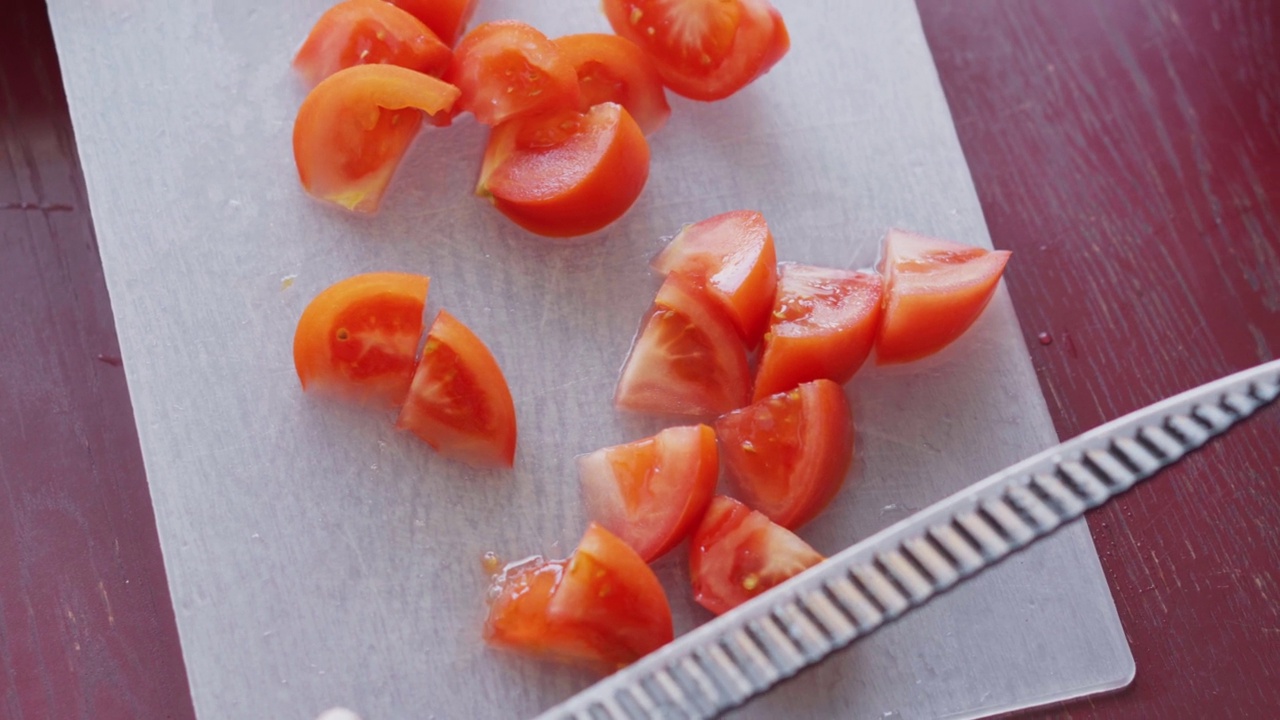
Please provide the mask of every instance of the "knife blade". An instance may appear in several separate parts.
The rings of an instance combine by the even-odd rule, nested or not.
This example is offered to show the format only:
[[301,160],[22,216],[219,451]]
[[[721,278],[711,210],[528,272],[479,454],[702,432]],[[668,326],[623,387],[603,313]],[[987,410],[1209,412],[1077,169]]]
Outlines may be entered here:
[[1015,464],[871,536],[792,579],[692,631],[538,716],[539,720],[577,720],[698,719],[715,717],[744,703],[905,614],[1177,462],[1280,397],[1280,359],[1217,380],[1138,410]]

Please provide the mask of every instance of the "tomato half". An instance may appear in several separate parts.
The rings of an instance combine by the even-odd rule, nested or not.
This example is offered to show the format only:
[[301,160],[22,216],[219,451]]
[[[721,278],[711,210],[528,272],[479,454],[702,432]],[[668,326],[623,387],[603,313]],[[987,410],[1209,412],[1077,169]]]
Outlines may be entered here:
[[667,121],[671,111],[666,99],[662,81],[651,61],[640,48],[630,41],[618,35],[599,33],[586,33],[560,37],[554,41],[574,67],[578,77],[581,100],[579,109],[584,112],[595,105],[606,102],[616,102],[624,107],[647,136],[658,129]]
[[841,386],[829,380],[821,379],[763,399],[749,406],[723,415],[715,424],[729,481],[736,496],[780,525],[794,530],[817,516],[829,504],[843,484],[854,453],[853,423],[847,400]]
[[813,548],[787,529],[770,521],[766,516],[729,497],[717,496],[712,501],[691,543],[690,574],[696,601],[711,612],[719,615],[759,595],[824,560]]
[[381,0],[344,0],[331,8],[320,17],[295,57],[292,64],[309,85],[313,85],[341,69],[363,64],[386,64],[395,65],[438,77],[448,69],[453,52],[423,23],[408,13]]
[[756,211],[739,210],[725,213],[685,226],[651,264],[653,269],[665,275],[674,272],[687,276],[700,286],[729,314],[748,347],[753,348],[758,344],[768,323],[776,289],[776,255],[773,237],[762,214]]
[[407,396],[413,375],[415,357],[423,326],[423,314],[430,278],[406,273],[381,272],[358,275],[333,284],[315,297],[304,310],[296,328],[293,347],[295,367],[303,389],[391,407],[401,406]]
[[516,416],[512,397],[503,373],[488,347],[467,327],[443,309],[437,316],[429,331],[413,378],[408,397],[397,420],[397,427],[412,432],[443,455],[479,467],[511,467],[514,462],[517,434]]
[[804,382],[826,378],[841,384],[848,382],[869,355],[874,344],[881,313],[883,286],[881,276],[871,273],[824,268],[784,262],[779,267],[778,293],[757,371],[753,396],[756,400],[791,389]]
[[885,304],[876,343],[877,364],[906,362],[933,354],[957,339],[976,321],[996,291],[1000,277],[1011,253],[1007,251],[994,251],[891,229],[885,239],[881,270],[885,278]]
[[426,25],[445,43],[450,46],[455,43],[474,13],[478,0],[387,0],[411,14]]
[[706,425],[667,428],[654,436],[626,444],[602,449],[580,457],[578,465],[586,506],[591,517],[633,547],[645,561],[650,562],[666,553],[691,532],[701,518],[714,493],[719,474],[717,443],[714,431]]
[[464,36],[455,49],[452,65],[446,78],[460,88],[459,110],[472,112],[480,123],[494,126],[514,116],[564,108],[577,109],[580,98],[577,74],[569,60],[551,40],[528,24],[513,20],[502,20],[482,24]]
[[309,194],[357,212],[375,212],[396,168],[421,126],[423,113],[436,114],[449,110],[459,95],[458,89],[438,79],[404,68],[388,65],[361,65],[341,70],[325,79],[309,93],[299,110],[294,126],[293,149],[301,183]]
[[671,274],[664,282],[623,367],[615,395],[615,405],[622,409],[639,412],[714,417],[748,403],[750,380],[746,351],[731,321],[714,302],[681,275]]
[[783,57],[790,47],[789,36],[781,15],[764,0],[603,0],[604,11],[615,32],[639,45],[653,60],[666,86],[678,94],[697,100],[711,101],[728,97],[767,71]]
[[624,108],[614,103],[596,105],[584,114],[571,110],[516,118],[494,128],[488,141],[476,194],[488,198],[501,213],[530,232],[551,237],[576,236],[599,230],[621,217],[638,199],[649,174],[649,147],[642,132]]
[[630,546],[600,526],[592,522],[572,557],[565,561],[534,561],[499,577],[490,596],[493,600],[485,627],[485,638],[490,644],[557,659],[588,664],[610,671],[629,664],[672,640],[674,634],[669,604],[662,586],[650,568]]

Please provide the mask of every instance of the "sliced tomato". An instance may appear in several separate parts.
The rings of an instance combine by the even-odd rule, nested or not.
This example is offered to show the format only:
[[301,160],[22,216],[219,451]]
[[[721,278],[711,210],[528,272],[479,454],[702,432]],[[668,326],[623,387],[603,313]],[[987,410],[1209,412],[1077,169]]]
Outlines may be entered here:
[[475,11],[477,0],[387,0],[391,3],[410,13],[426,25],[447,45],[452,46],[457,40]]
[[766,516],[729,497],[717,496],[712,501],[691,543],[690,571],[695,600],[705,608],[718,615],[748,601],[824,560],[813,548],[787,529],[770,521]]
[[1000,277],[1010,256],[1009,251],[991,251],[946,240],[927,237],[895,229],[889,231],[885,239],[881,270],[885,278],[885,305],[876,342],[877,364],[906,362],[933,354],[957,339],[976,321],[996,291]]
[[626,444],[602,449],[578,458],[579,473],[588,512],[593,519],[628,543],[645,561],[650,562],[666,553],[691,532],[701,518],[715,490],[719,474],[716,433],[707,425],[666,428],[654,436]]
[[414,362],[423,327],[423,312],[429,286],[429,277],[407,273],[381,272],[358,275],[331,285],[309,303],[298,322],[293,347],[295,367],[303,389],[391,407],[401,406],[407,396],[413,375]]
[[777,279],[774,241],[763,215],[756,211],[740,210],[725,213],[685,226],[650,265],[663,275],[675,272],[687,276],[700,286],[729,314],[748,347],[755,348],[764,333],[774,301]]
[[727,413],[717,420],[715,426],[728,478],[736,496],[784,527],[795,529],[817,516],[829,504],[843,484],[854,453],[853,423],[848,403],[841,386],[829,380],[821,379],[763,399],[747,407]]
[[511,467],[514,462],[517,433],[516,416],[512,397],[505,378],[496,360],[486,345],[467,327],[443,309],[438,314],[427,335],[420,359],[413,375],[410,392],[397,420],[397,427],[412,432],[443,455],[480,467]]
[[325,79],[309,93],[298,112],[293,135],[293,149],[301,183],[310,195],[358,212],[375,212],[398,164],[420,129],[423,113],[434,114],[448,111],[459,95],[458,89],[438,79],[404,68],[388,65],[360,65],[339,71]]
[[639,45],[653,60],[666,86],[678,94],[697,100],[718,100],[733,94],[767,71],[783,57],[790,47],[789,36],[781,15],[765,0],[603,0],[604,11],[615,32]]
[[502,20],[482,24],[467,34],[456,47],[451,68],[446,77],[461,89],[458,110],[471,112],[483,124],[496,125],[515,116],[559,109],[578,109],[580,100],[578,78],[572,64],[556,44],[532,26],[515,20]]
[[615,396],[615,405],[622,409],[639,412],[710,417],[744,406],[748,402],[750,381],[746,350],[732,323],[719,307],[687,279],[678,274],[671,274],[663,283],[622,370]]
[[612,102],[594,106],[585,114],[569,110],[516,118],[494,128],[488,141],[476,194],[488,198],[499,211],[526,230],[549,237],[569,237],[596,231],[618,219],[633,205],[643,189],[649,173],[649,147],[642,132],[624,108]]
[[868,357],[875,342],[882,307],[883,283],[878,274],[817,267],[784,262],[778,267],[779,279],[777,296],[757,371],[753,396],[755,400],[794,388],[802,383],[823,378],[842,384],[848,381]]
[[493,598],[485,628],[486,641],[494,645],[597,667],[611,671],[627,665],[672,640],[674,634],[669,604],[658,578],[630,546],[600,526],[592,522],[572,557],[566,561],[536,561],[524,564],[499,577],[489,597]]
[[403,67],[437,77],[443,75],[451,63],[452,51],[426,25],[408,13],[381,0],[344,0],[331,8],[320,17],[295,57],[292,64],[309,85],[314,85],[340,69],[365,64],[388,64]]
[[658,130],[667,121],[671,111],[665,96],[662,80],[652,62],[638,46],[621,36],[602,33],[585,33],[560,37],[554,41],[574,67],[578,77],[581,100],[579,109],[584,112],[595,105],[606,102],[616,102],[624,107],[646,135]]

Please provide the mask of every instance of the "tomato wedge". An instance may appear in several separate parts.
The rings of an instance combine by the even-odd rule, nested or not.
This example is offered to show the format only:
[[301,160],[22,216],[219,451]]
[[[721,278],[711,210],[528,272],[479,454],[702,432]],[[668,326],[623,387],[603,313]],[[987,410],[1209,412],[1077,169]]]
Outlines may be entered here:
[[662,586],[650,568],[630,546],[600,526],[592,522],[572,557],[565,561],[533,561],[510,569],[496,580],[490,594],[492,602],[485,627],[485,638],[490,644],[542,656],[591,665],[609,671],[625,666],[672,640],[674,634],[669,604]]
[[370,213],[375,212],[396,168],[421,126],[423,113],[434,114],[449,110],[459,95],[458,89],[438,79],[404,68],[388,65],[360,65],[339,71],[325,79],[308,94],[300,109],[294,126],[293,147],[301,184],[309,194],[357,212]]
[[618,35],[599,33],[583,33],[556,38],[554,42],[569,60],[577,73],[581,99],[579,109],[585,112],[595,105],[606,102],[616,102],[624,107],[647,136],[665,124],[671,112],[660,77],[652,63],[642,50],[632,42]]
[[309,303],[298,322],[293,345],[295,368],[303,389],[389,407],[401,406],[407,396],[413,375],[414,361],[423,326],[423,314],[430,278],[407,273],[381,272],[358,275],[331,285]]
[[397,6],[411,14],[426,25],[445,43],[450,46],[454,44],[474,13],[477,4],[476,0],[389,0],[390,3]]
[[779,267],[779,281],[777,297],[757,372],[753,396],[755,400],[794,388],[804,382],[825,378],[841,384],[848,382],[870,354],[875,341],[881,313],[883,286],[881,276],[871,273],[824,268],[784,262]]
[[516,416],[512,396],[499,365],[486,345],[467,327],[443,309],[432,324],[413,377],[408,397],[397,420],[397,427],[412,432],[443,455],[479,467],[511,467],[514,462],[517,434]]
[[685,226],[651,264],[654,270],[665,275],[674,272],[687,276],[706,291],[728,313],[748,347],[755,348],[764,333],[774,301],[777,279],[774,240],[762,214],[756,211],[740,210],[725,213]]
[[1009,251],[993,251],[894,229],[885,238],[881,271],[885,278],[885,306],[876,343],[877,364],[905,362],[921,358],[937,352],[958,338],[976,321],[996,291],[1000,277],[1010,256]]
[[841,386],[829,380],[821,379],[763,399],[747,407],[727,413],[715,422],[728,478],[736,496],[780,525],[794,530],[817,516],[829,504],[843,484],[854,453],[853,423],[849,406]]
[[476,194],[488,198],[501,213],[530,232],[551,237],[576,236],[599,230],[622,216],[632,206],[642,191],[649,172],[649,147],[642,132],[624,108],[614,103],[593,106],[585,115],[573,110],[516,118],[494,128],[488,141]]
[[666,553],[691,532],[701,518],[714,493],[719,473],[717,444],[715,432],[706,425],[667,428],[654,436],[626,444],[602,449],[580,457],[578,465],[586,506],[591,517],[630,545],[647,563]]
[[715,416],[747,404],[750,390],[750,381],[746,350],[727,316],[703,293],[680,274],[671,274],[663,283],[622,370],[615,396],[617,408],[639,412],[707,417]]
[[388,64],[403,67],[437,77],[444,74],[451,62],[452,52],[426,25],[408,13],[381,0],[344,0],[331,8],[320,17],[295,57],[292,64],[308,84],[312,86],[341,69],[363,64]]
[[458,110],[472,112],[480,123],[494,126],[514,116],[564,108],[577,109],[580,101],[577,73],[569,60],[550,39],[528,24],[513,20],[502,20],[482,24],[467,34],[456,47],[447,79],[461,88]]
[[719,615],[776,586],[824,560],[814,549],[787,529],[770,521],[766,516],[729,497],[718,496],[713,499],[691,543],[690,572],[696,602],[712,612]]
[[654,62],[664,82],[672,91],[695,100],[712,101],[730,96],[767,71],[785,55],[791,43],[781,14],[764,0],[603,0],[604,13],[615,32],[639,45]]

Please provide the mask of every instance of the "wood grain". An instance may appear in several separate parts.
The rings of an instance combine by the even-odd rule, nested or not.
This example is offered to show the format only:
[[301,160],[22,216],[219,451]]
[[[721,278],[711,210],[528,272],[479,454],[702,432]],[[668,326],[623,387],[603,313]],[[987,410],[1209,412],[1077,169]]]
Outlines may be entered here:
[[0,27],[0,309],[0,495],[0,716],[6,720],[162,718],[192,718],[184,670],[126,386],[45,8],[41,0],[17,0],[6,7]]
[[[1267,1],[976,2],[918,0],[925,26],[995,244],[1015,251],[1010,289],[1059,433],[1069,437],[1165,395],[1274,357],[1280,340],[1280,5]],[[1138,664],[1137,681],[1119,696],[1076,704],[1061,711],[1072,717],[1273,717],[1280,706],[1280,573],[1280,418],[1273,410],[1176,470],[1095,513],[1089,520]]]

